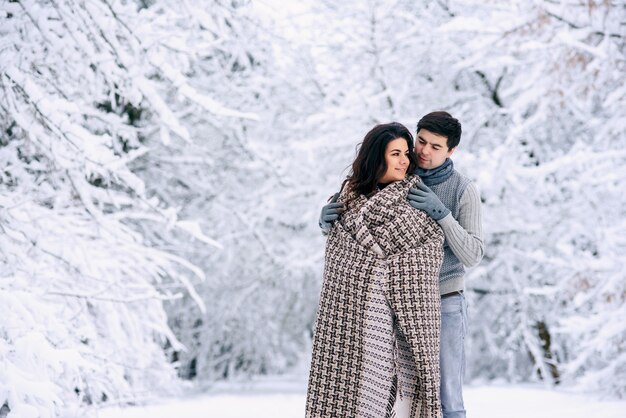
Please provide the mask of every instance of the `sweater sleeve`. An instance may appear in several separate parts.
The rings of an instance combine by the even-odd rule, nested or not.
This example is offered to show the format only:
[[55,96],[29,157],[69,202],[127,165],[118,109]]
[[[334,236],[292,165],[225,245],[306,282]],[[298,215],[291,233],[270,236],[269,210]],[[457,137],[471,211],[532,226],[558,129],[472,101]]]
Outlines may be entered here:
[[483,257],[484,253],[484,245],[482,237],[481,208],[480,193],[474,183],[470,183],[467,187],[460,199],[460,207],[458,219],[454,219],[451,213],[445,217],[438,221],[444,232],[446,240],[452,251],[466,267],[471,267],[479,263]]

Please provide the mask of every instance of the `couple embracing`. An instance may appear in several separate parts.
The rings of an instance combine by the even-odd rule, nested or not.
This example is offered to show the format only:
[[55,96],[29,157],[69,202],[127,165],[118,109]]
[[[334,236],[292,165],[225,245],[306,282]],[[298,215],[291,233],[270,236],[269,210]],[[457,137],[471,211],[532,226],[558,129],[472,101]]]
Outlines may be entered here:
[[400,123],[378,124],[364,136],[351,170],[341,189],[321,211],[320,226],[327,235],[324,276],[314,332],[313,351],[307,396],[306,416],[311,418],[358,417],[384,418],[430,417],[457,418],[466,416],[462,396],[462,383],[465,363],[464,346],[467,319],[464,293],[464,268],[477,264],[483,256],[479,191],[470,180],[456,171],[450,158],[461,140],[461,124],[447,112],[438,111],[427,114],[418,122],[415,141],[410,131]]

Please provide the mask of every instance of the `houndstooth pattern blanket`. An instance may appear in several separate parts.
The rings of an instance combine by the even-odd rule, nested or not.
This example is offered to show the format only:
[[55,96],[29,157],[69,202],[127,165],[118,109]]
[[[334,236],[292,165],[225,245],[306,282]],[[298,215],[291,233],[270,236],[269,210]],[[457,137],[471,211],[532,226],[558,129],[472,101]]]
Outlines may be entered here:
[[388,417],[441,418],[439,391],[439,357],[440,303],[438,276],[443,256],[443,234],[438,224],[425,214],[412,208],[406,200],[408,189],[420,180],[412,175],[404,180],[390,184],[370,198],[343,191],[338,201],[346,202],[350,198],[348,209],[330,231],[326,248],[324,277],[316,321],[306,406],[306,416],[312,418]]

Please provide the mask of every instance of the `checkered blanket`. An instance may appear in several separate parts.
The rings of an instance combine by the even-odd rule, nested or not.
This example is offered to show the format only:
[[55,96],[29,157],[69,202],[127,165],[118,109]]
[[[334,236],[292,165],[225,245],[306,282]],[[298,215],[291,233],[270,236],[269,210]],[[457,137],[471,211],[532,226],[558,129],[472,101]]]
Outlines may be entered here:
[[343,190],[338,201],[349,202],[348,209],[330,231],[326,248],[324,277],[316,320],[305,416],[313,418],[385,417],[400,416],[427,418],[440,417],[439,378],[440,299],[438,285],[438,276],[443,256],[443,233],[437,223],[424,213],[411,207],[406,200],[408,189],[420,180],[413,175],[404,180],[390,184],[370,198]]

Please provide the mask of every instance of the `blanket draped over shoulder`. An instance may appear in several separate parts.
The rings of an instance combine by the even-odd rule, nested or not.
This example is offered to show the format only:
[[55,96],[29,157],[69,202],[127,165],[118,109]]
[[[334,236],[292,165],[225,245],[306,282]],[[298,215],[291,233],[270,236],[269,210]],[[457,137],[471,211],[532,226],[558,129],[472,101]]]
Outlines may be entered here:
[[[408,189],[421,180],[414,176],[392,183],[369,198],[343,190],[339,202],[349,202],[347,210],[329,232],[326,249],[324,276],[314,332],[313,350],[306,404],[306,416],[312,418],[388,417],[405,415],[414,418],[440,417],[439,374],[440,299],[438,285],[438,276],[443,257],[443,234],[438,224],[423,212],[412,208],[406,200]],[[404,407],[405,414],[397,413]]]

